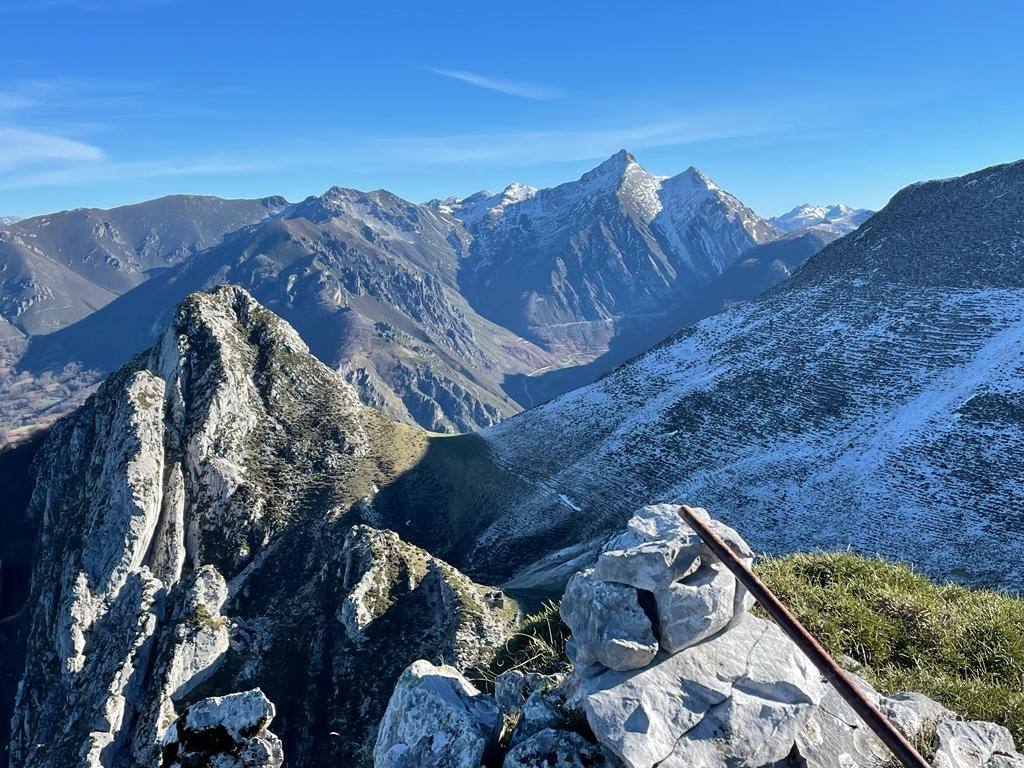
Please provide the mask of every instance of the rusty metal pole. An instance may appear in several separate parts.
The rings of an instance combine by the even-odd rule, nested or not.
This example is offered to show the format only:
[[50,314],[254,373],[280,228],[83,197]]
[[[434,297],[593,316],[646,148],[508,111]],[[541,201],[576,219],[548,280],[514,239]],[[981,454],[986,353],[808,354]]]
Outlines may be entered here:
[[811,661],[855,712],[885,745],[905,768],[932,768],[903,735],[853,683],[844,671],[820,644],[801,624],[760,578],[732,552],[726,543],[699,518],[689,506],[681,505],[680,516],[690,525],[716,557],[728,568],[789,637]]

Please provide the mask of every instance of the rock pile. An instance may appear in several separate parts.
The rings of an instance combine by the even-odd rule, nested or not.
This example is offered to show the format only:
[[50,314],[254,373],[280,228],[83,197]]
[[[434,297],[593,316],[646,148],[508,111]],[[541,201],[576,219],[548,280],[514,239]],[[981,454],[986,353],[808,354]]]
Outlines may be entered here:
[[[573,633],[566,647],[573,671],[564,677],[510,672],[497,678],[494,698],[479,692],[453,669],[417,662],[402,675],[379,731],[374,757],[376,768],[451,768],[565,766],[624,766],[628,768],[875,768],[893,764],[888,752],[777,626],[752,614],[750,596],[668,504],[641,508],[623,531],[604,544],[595,564],[571,577],[561,603],[561,615]],[[965,722],[937,703],[919,694],[881,695],[864,680],[854,680],[895,724],[930,756],[935,768],[1024,768],[1009,731],[991,723]],[[741,558],[751,561],[754,554],[735,531],[697,511]]]

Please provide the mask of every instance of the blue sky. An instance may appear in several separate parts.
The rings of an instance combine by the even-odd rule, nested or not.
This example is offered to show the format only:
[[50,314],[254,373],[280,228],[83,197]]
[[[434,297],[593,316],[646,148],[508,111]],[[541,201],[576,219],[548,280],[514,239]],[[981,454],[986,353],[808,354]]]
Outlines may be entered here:
[[31,215],[75,206],[110,206],[182,191],[236,197],[281,194],[295,201],[336,184],[366,189],[384,187],[413,200],[499,188],[514,180],[542,187],[575,177],[621,147],[629,148],[650,171],[670,175],[694,164],[756,210],[771,216],[807,200],[879,207],[902,185],[1024,157],[1024,2],[994,2],[642,2],[390,3],[151,0],[0,0],[0,215]]

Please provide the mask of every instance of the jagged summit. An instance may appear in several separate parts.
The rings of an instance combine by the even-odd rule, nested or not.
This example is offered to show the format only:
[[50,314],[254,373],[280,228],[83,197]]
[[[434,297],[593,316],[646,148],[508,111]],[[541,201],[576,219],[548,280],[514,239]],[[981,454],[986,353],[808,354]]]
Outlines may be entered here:
[[[28,518],[43,526],[32,584],[26,666],[12,724],[12,765],[157,766],[165,731],[184,706],[204,697],[203,689],[221,693],[247,690],[254,675],[273,700],[292,711],[281,734],[296,746],[298,765],[349,764],[351,745],[332,744],[312,712],[317,686],[369,695],[355,665],[361,640],[346,638],[334,610],[311,616],[308,607],[339,600],[361,580],[371,589],[392,590],[383,575],[402,567],[367,546],[357,559],[345,539],[355,510],[423,454],[426,434],[394,423],[359,403],[354,388],[312,356],[294,329],[240,288],[226,286],[182,300],[157,344],[109,377],[84,406],[56,426],[38,456]],[[406,548],[393,556],[407,558],[425,583],[419,593],[435,604],[443,603],[448,575]],[[464,646],[475,636],[466,619],[450,614],[433,624],[457,630]],[[430,618],[417,627],[413,605],[405,632],[411,643],[432,632]],[[353,597],[363,627],[377,617]],[[314,659],[346,660],[325,672]],[[344,696],[336,705],[341,720],[349,716]],[[427,652],[451,654],[441,645]]]
[[492,198],[450,212],[464,222],[473,236],[468,255],[462,262],[459,284],[468,297],[492,320],[546,346],[570,345],[598,349],[609,343],[611,321],[627,323],[635,316],[650,318],[721,273],[752,246],[775,237],[777,231],[694,168],[670,178],[658,177],[644,169],[627,150],[621,150],[575,180],[518,197],[507,194],[498,205]]
[[580,178],[580,182],[584,182],[604,178],[617,176],[623,173],[632,166],[636,166],[640,167],[634,155],[625,149],[622,149],[617,152],[586,173]]

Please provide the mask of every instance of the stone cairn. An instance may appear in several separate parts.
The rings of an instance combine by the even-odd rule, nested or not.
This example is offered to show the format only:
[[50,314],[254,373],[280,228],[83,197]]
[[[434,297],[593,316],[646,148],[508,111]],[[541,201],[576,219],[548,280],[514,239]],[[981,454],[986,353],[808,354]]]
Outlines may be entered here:
[[[567,585],[559,610],[572,633],[566,650],[573,669],[566,675],[543,675],[513,671],[497,677],[494,697],[479,692],[454,668],[417,661],[402,674],[380,726],[373,755],[375,768],[516,768],[613,766],[635,768],[877,768],[896,765],[883,746],[777,626],[750,613],[752,602],[745,590],[678,515],[675,504],[644,507],[602,547],[593,566],[574,574]],[[1024,768],[1008,730],[990,723],[965,721],[929,698],[911,693],[884,696],[856,676],[854,681],[907,736],[932,754],[933,768]],[[736,531],[696,510],[739,557],[751,563],[754,554]]]

